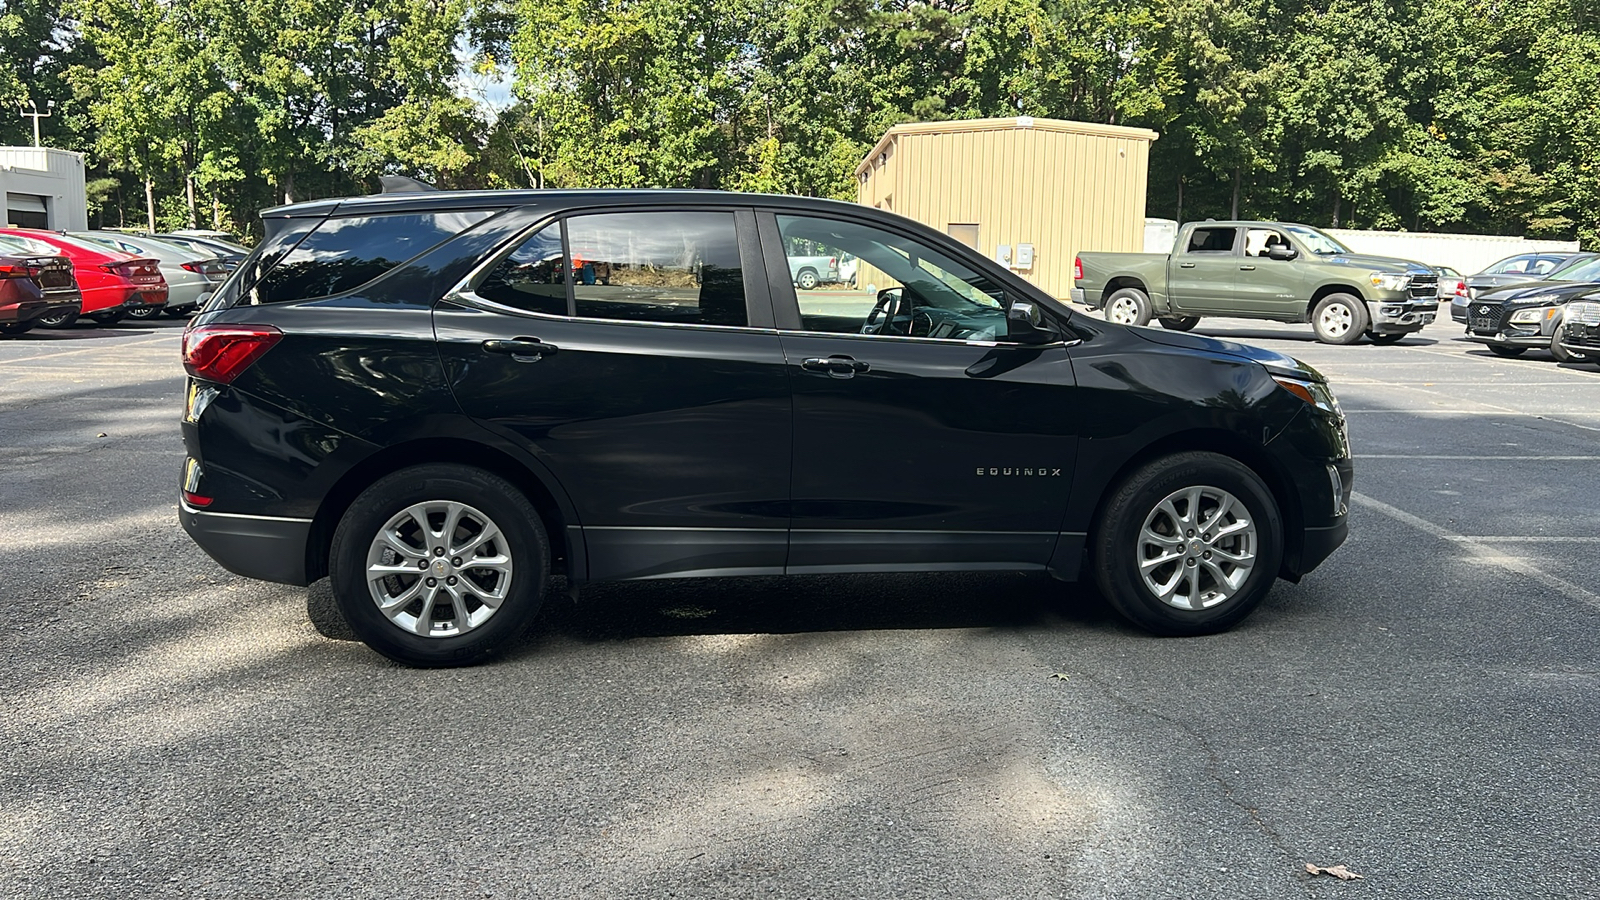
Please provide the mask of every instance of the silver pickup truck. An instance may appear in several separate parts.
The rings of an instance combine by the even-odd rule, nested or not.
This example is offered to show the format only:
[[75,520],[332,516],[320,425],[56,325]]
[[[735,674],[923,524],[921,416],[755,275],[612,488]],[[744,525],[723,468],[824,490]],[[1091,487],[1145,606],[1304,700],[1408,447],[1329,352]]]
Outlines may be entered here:
[[1204,316],[1260,319],[1311,324],[1318,339],[1330,344],[1352,344],[1365,336],[1376,343],[1392,343],[1434,321],[1438,306],[1438,272],[1427,265],[1405,260],[1355,254],[1335,239],[1313,227],[1294,223],[1205,221],[1181,226],[1171,254],[1082,252],[1075,261],[1073,300],[1104,312],[1106,320],[1142,326],[1155,319],[1168,329],[1189,330]]
[[789,256],[788,260],[794,284],[803,289],[811,289],[822,283],[836,283],[841,281],[839,259],[835,256]]

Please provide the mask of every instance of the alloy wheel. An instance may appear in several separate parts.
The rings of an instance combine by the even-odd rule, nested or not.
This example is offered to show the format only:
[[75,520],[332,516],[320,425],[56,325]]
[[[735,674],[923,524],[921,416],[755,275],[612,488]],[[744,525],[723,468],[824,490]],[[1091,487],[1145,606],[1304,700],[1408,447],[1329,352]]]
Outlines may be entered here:
[[514,565],[500,528],[484,513],[466,504],[443,499],[414,504],[394,515],[374,536],[367,555],[366,578],[370,596],[384,616],[400,629],[426,638],[454,637],[480,627],[496,613],[509,594]]
[[1135,554],[1143,584],[1158,600],[1177,609],[1200,610],[1216,606],[1232,598],[1247,581],[1255,565],[1258,548],[1256,526],[1243,502],[1227,491],[1213,486],[1185,487],[1168,495],[1148,514],[1139,532]]

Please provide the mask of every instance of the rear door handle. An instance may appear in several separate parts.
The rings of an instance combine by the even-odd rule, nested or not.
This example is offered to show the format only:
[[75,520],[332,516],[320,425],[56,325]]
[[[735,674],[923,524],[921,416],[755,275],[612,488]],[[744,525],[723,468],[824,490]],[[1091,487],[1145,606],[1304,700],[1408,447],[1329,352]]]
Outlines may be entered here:
[[1252,265],[1242,265],[1239,267],[1240,271],[1255,271],[1256,267]]
[[511,355],[514,360],[520,362],[537,362],[545,356],[555,354],[559,349],[556,345],[545,343],[535,337],[517,337],[509,340],[496,339],[486,340],[482,344],[484,351]]
[[859,373],[864,373],[870,370],[870,364],[862,361],[858,361],[846,355],[835,355],[827,358],[807,358],[802,363],[802,368],[809,371],[824,372],[835,378],[850,378]]
[[1194,268],[1196,264],[1192,262],[1182,262],[1179,264],[1181,268]]

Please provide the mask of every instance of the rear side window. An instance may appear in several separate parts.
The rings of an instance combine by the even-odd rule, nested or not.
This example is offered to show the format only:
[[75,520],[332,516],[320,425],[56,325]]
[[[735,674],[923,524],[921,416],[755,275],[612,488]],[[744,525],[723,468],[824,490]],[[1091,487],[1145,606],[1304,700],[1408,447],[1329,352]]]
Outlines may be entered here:
[[[489,210],[454,210],[439,212],[337,217],[326,219],[284,253],[279,247],[269,254],[265,244],[248,268],[255,274],[251,285],[240,281],[249,303],[260,304],[312,299],[343,293],[358,288],[492,215]],[[271,256],[279,257],[274,265]]]
[[748,318],[734,213],[730,212],[648,212],[578,215],[567,220],[572,287],[577,317],[684,324],[746,326]]
[[1186,249],[1187,253],[1214,253],[1229,254],[1233,252],[1237,229],[1229,227],[1227,228],[1197,228],[1192,233]]

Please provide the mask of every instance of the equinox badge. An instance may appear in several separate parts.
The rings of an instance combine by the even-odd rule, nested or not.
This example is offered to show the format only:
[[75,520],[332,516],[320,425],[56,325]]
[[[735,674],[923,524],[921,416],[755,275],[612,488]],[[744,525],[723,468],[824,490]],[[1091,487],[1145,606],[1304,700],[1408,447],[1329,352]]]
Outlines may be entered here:
[[1060,477],[1062,469],[1058,468],[1041,467],[1037,468],[1027,467],[1022,468],[1008,467],[980,467],[976,467],[976,475],[981,476],[992,476],[1005,477],[1016,476],[1033,477],[1037,476]]

